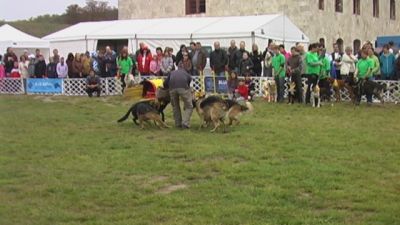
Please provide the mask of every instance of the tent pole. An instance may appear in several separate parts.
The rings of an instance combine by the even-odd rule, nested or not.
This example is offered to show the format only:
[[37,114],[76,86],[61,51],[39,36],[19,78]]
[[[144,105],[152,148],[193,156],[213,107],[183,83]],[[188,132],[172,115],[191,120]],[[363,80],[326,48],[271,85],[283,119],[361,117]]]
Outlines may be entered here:
[[85,35],[86,49],[86,53],[88,50],[88,44],[87,35]]
[[251,33],[252,43],[253,46],[255,43],[255,33],[253,30]]

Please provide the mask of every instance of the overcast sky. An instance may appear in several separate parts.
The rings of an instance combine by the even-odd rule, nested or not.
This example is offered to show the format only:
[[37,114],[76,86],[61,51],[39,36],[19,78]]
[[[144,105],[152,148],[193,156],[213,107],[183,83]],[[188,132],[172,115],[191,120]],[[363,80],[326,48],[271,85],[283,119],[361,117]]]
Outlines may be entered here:
[[[73,4],[77,4],[83,6],[85,5],[86,0],[0,0],[0,20],[5,20],[10,21],[24,19],[28,19],[37,16],[47,14],[60,14],[64,13],[67,6]],[[118,6],[118,0],[107,0],[109,3],[109,5]]]

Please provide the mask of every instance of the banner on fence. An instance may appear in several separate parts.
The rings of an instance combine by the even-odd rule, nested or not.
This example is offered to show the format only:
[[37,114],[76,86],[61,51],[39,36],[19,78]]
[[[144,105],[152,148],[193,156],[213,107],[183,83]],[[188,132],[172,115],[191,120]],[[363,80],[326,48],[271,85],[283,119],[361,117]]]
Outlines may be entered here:
[[[215,77],[216,86],[215,91],[218,93],[228,93],[228,90],[227,81],[225,77]],[[212,77],[205,77],[204,79],[205,87],[205,91],[208,92],[214,92],[214,78]]]
[[61,79],[44,79],[36,78],[34,79],[27,79],[27,93],[42,93],[57,94],[61,94],[62,92],[62,84],[63,80]]

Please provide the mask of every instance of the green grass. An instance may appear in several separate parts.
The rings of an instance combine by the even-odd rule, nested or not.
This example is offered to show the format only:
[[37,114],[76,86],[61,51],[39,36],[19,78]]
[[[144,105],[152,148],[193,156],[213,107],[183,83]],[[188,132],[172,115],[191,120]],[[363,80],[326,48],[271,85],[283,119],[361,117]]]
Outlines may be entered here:
[[[0,96],[0,224],[48,225],[63,224],[175,224],[179,225],[196,224],[221,224],[225,225],[248,224],[385,224],[392,225],[400,223],[400,107],[395,105],[377,106],[356,108],[348,103],[316,109],[298,105],[290,106],[255,102],[255,113],[242,116],[242,125],[230,129],[228,134],[211,134],[208,130],[198,131],[199,120],[195,112],[192,117],[193,129],[189,131],[171,129],[162,131],[152,127],[142,131],[129,120],[121,124],[114,122],[126,112],[130,103],[122,102],[119,97],[102,98],[66,97]],[[167,123],[172,125],[171,108],[167,107]]]

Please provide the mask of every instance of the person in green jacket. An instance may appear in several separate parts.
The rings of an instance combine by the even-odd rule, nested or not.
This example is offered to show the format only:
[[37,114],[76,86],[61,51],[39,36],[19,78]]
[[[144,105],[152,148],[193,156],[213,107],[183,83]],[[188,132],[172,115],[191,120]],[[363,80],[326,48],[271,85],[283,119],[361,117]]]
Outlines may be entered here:
[[273,73],[275,80],[277,88],[277,94],[278,92],[277,101],[278,103],[282,103],[284,100],[284,88],[286,72],[285,66],[286,62],[285,56],[279,52],[279,47],[275,45],[274,47],[273,45],[273,50],[275,54],[273,58],[272,59],[272,65]]
[[122,85],[121,84],[122,90],[123,93],[126,86],[125,80],[125,76],[129,76],[129,75],[131,72],[133,66],[133,62],[131,58],[129,56],[127,47],[124,47],[121,52],[120,56],[117,59],[117,63],[118,73],[117,73],[120,78]]
[[[361,51],[361,58],[358,62],[356,68],[355,76],[356,76],[358,80],[357,83],[358,88],[357,99],[357,104],[360,104],[362,95],[365,93],[364,90],[364,84],[371,78],[373,73],[374,63],[370,58],[369,60],[368,51],[370,51],[365,49]],[[368,103],[372,103],[372,95],[367,93],[367,101]]]
[[375,55],[373,47],[368,50],[368,58],[372,61],[373,65],[372,72],[370,73],[372,73],[370,77],[371,80],[380,79],[380,63],[379,58]]
[[323,64],[318,54],[320,44],[318,43],[314,43],[309,46],[309,51],[306,55],[305,60],[306,60],[307,72],[306,72],[308,80],[307,81],[306,102],[306,104],[310,103],[311,91],[311,86],[313,86],[317,85],[318,79],[321,69],[321,67]]
[[319,86],[325,90],[321,92],[321,100],[328,99],[326,100],[330,101],[331,93],[331,87],[330,83],[328,79],[330,72],[331,68],[331,64],[330,61],[326,55],[326,49],[324,48],[319,51],[319,56],[322,63],[322,66],[320,67],[319,82]]

